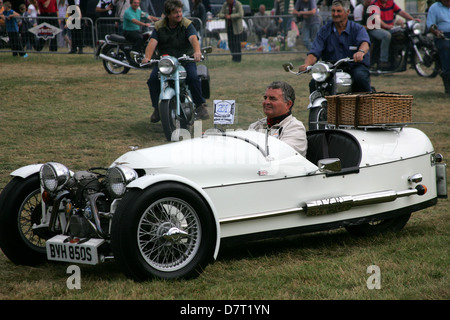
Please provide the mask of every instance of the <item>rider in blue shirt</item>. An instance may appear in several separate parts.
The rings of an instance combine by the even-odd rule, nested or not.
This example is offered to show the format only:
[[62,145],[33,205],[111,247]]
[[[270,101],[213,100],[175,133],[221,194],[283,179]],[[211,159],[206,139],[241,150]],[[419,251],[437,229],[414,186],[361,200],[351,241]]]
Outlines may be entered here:
[[450,94],[450,41],[448,40],[450,37],[450,0],[441,0],[434,3],[429,9],[427,19],[427,26],[434,35],[436,36],[435,41],[439,54],[442,71],[441,75],[444,85],[446,94]]
[[[370,58],[369,54],[370,40],[368,33],[363,26],[347,19],[350,13],[349,4],[348,0],[335,0],[332,4],[332,21],[323,26],[319,31],[305,60],[305,63],[299,67],[299,71],[304,71],[308,66],[312,65],[320,59],[330,62],[335,62],[340,59],[348,57],[353,58],[355,62],[350,64],[346,71],[350,73],[353,79],[353,92],[371,92],[370,77]],[[315,87],[312,83],[311,90]]]

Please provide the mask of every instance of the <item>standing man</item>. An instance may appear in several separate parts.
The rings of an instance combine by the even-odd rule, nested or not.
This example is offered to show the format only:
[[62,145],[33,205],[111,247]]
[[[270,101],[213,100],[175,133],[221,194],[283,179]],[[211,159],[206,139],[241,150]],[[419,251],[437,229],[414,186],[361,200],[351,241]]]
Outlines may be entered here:
[[[305,71],[307,67],[312,65],[321,58],[326,61],[335,62],[342,58],[351,57],[355,60],[349,64],[347,72],[350,73],[353,79],[353,92],[371,92],[370,77],[370,58],[369,53],[370,41],[369,36],[363,26],[355,22],[348,19],[350,12],[349,1],[345,0],[334,0],[331,7],[332,17],[332,21],[329,22],[320,29],[305,60],[305,63],[299,67],[299,71]],[[311,83],[310,88],[316,87]]]
[[312,42],[313,42],[317,34],[320,27],[320,18],[317,13],[317,9],[316,0],[297,0],[294,7],[293,14],[299,17],[302,21],[302,37],[304,46],[306,47],[308,51],[311,49]]
[[269,134],[288,144],[303,156],[306,157],[307,145],[306,131],[302,122],[298,120],[293,116],[291,111],[295,101],[295,91],[288,83],[280,81],[274,81],[266,89],[263,102],[263,110],[266,116],[267,117],[253,123],[249,126],[249,130],[257,130],[255,131],[269,130]]
[[[390,67],[389,56],[389,48],[391,40],[391,31],[394,26],[395,18],[396,13],[407,20],[414,20],[414,18],[405,11],[401,10],[401,8],[392,0],[376,0],[371,3],[371,5],[377,5],[380,9],[380,15],[379,20],[381,28],[377,29],[369,29],[370,36],[380,41],[380,61],[378,65],[380,69],[386,69]],[[420,22],[420,19],[415,19],[419,22]]]
[[264,4],[259,5],[259,10],[258,12],[254,14],[254,21],[255,31],[259,41],[261,41],[262,37],[266,37],[265,38],[278,35],[277,34],[277,27],[275,23],[275,22],[276,21],[266,14],[266,8]]
[[[184,65],[187,75],[186,81],[192,94],[193,101],[196,106],[196,114],[198,118],[204,120],[209,118],[207,110],[205,100],[202,95],[201,84],[198,76],[196,62],[200,61],[202,57],[201,49],[197,33],[195,28],[191,21],[183,17],[182,12],[183,5],[180,0],[166,0],[164,6],[164,11],[165,17],[156,23],[150,40],[145,51],[145,56],[141,63],[149,62],[157,47],[160,55],[170,55],[178,58],[185,54],[194,57],[195,62],[186,62]],[[150,77],[147,82],[154,111],[150,119],[152,123],[158,122],[160,118],[158,107],[160,92],[160,85],[158,77],[158,69],[156,66],[152,71]]]
[[241,62],[241,42],[243,30],[243,21],[244,13],[242,4],[237,0],[226,0],[217,16],[221,19],[225,19],[226,23],[228,43],[229,48],[232,55],[232,62]]
[[134,43],[133,50],[139,52],[139,53],[143,51],[144,40],[143,35],[141,31],[141,26],[149,27],[152,25],[149,23],[145,23],[141,21],[142,18],[147,19],[154,21],[160,20],[156,17],[150,16],[146,13],[141,11],[140,6],[140,0],[130,0],[130,8],[126,9],[123,17],[123,34],[125,38],[129,41]]
[[[51,19],[44,19],[39,21],[39,23],[41,23],[45,22],[54,26],[58,29],[58,21],[57,16],[58,18],[57,11],[58,13],[57,1],[55,0],[38,0],[39,14],[42,17],[51,17]],[[57,43],[57,39],[58,38],[54,37],[50,39],[50,48],[49,46],[50,51],[57,51],[58,46]],[[42,43],[45,40],[41,39],[40,39]]]
[[439,54],[442,71],[441,77],[442,76],[446,94],[450,94],[450,23],[450,0],[441,0],[434,3],[429,9],[427,17],[427,26],[434,35],[436,36],[435,41]]

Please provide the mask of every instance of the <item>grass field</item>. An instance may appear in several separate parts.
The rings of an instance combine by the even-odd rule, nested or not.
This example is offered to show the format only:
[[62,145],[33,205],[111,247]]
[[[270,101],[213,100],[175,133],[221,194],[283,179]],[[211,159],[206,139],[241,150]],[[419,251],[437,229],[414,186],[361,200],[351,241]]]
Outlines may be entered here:
[[[446,300],[450,298],[449,260],[449,211],[448,200],[443,199],[436,206],[416,213],[401,233],[367,238],[354,238],[344,230],[338,230],[222,247],[217,261],[208,267],[199,278],[189,281],[155,281],[136,283],[124,277],[112,261],[98,266],[81,266],[81,290],[68,290],[66,283],[69,276],[66,272],[68,265],[50,263],[36,268],[13,265],[0,251],[0,300],[20,299],[67,300],[189,299],[219,300],[256,299],[294,300],[307,299],[387,299],[392,300],[403,299]],[[97,166],[107,166],[119,155],[129,150],[130,145],[145,147],[166,143],[160,123],[150,125],[149,119],[151,112],[147,85],[148,71],[133,71],[123,76],[111,76],[106,73],[101,62],[90,56],[56,55],[32,55],[27,59],[14,58],[8,54],[1,54],[0,59],[0,85],[1,89],[0,118],[0,190],[6,185],[11,171],[27,164],[58,160],[74,170]],[[298,77],[285,73],[280,64],[291,60],[297,67],[301,61],[298,55],[246,55],[241,64],[232,64],[230,57],[210,56],[207,61],[211,77],[211,99],[235,99],[238,106],[237,120],[233,128],[247,129],[249,123],[262,116],[261,105],[265,88],[272,80],[285,80],[293,85],[297,94],[294,115],[306,122],[309,76]],[[371,79],[377,91],[394,92],[414,95],[413,121],[434,123],[414,125],[430,136],[436,150],[444,155],[444,160],[449,154],[449,98],[443,94],[441,78],[429,79],[421,78],[412,70],[403,73]],[[381,290],[367,288],[367,268],[372,265],[379,266],[381,273]],[[213,126],[212,119],[202,122],[203,131]]]

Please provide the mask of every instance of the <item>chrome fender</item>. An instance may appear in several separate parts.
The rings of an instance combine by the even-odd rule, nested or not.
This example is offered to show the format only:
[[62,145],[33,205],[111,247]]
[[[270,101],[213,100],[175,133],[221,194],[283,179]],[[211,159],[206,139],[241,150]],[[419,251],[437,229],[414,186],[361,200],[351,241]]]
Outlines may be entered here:
[[315,108],[317,107],[321,107],[322,103],[322,102],[327,101],[324,97],[323,97],[316,99],[312,104],[310,103],[308,104],[307,109]]
[[220,245],[220,226],[217,211],[211,199],[207,193],[198,185],[192,181],[188,179],[181,176],[170,174],[157,174],[151,175],[144,176],[133,181],[127,185],[127,189],[136,188],[143,190],[157,183],[162,182],[177,182],[185,185],[193,189],[200,194],[202,198],[206,201],[207,205],[211,208],[216,225],[217,235],[215,248],[214,255],[214,259],[218,258],[217,257]]
[[31,164],[33,165],[28,165],[17,169],[13,171],[10,175],[16,177],[26,178],[34,174],[39,172],[41,167],[44,164]]

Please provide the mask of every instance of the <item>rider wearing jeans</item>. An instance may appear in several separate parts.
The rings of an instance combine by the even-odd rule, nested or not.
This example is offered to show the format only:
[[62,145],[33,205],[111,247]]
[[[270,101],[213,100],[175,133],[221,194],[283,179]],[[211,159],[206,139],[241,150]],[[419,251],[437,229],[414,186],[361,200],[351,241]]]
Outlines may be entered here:
[[[195,62],[200,61],[202,57],[201,50],[196,29],[191,21],[182,16],[182,11],[183,5],[180,0],[166,0],[164,8],[165,18],[157,22],[148,45],[145,51],[145,58],[141,61],[144,63],[149,62],[156,48],[158,48],[159,55],[169,55],[177,58],[184,55],[193,56],[196,61],[183,64],[187,73],[186,81],[192,95],[193,101],[196,106],[196,111],[197,117],[203,120],[210,118],[206,109],[207,106],[202,95],[201,83],[197,73],[197,67]],[[153,68],[151,75],[147,82],[149,89],[154,111],[151,117],[152,124],[160,120],[158,107],[160,92],[160,85],[158,77],[158,68]]]
[[[371,92],[370,75],[369,69],[370,65],[369,49],[370,41],[368,34],[363,26],[353,21],[347,20],[350,13],[349,5],[349,1],[345,0],[334,0],[331,7],[332,15],[332,21],[329,22],[320,29],[305,60],[305,63],[299,67],[299,71],[305,71],[307,67],[312,65],[320,58],[325,61],[334,62],[347,57],[352,57],[355,61],[349,65],[349,72],[353,79],[353,92]],[[316,84],[310,83],[310,89],[314,88]]]
[[427,19],[427,26],[434,35],[436,36],[435,41],[439,54],[442,71],[441,77],[442,76],[446,94],[450,94],[450,39],[450,15],[450,0],[441,0],[434,3],[429,9]]
[[140,0],[131,0],[130,7],[125,10],[123,18],[123,34],[125,38],[129,41],[134,43],[133,48],[134,51],[140,52],[143,50],[144,40],[141,30],[142,26],[150,27],[150,23],[145,23],[141,21],[141,17],[148,18],[153,21],[157,21],[158,19],[143,12],[139,9],[140,4]]
[[[407,20],[413,20],[414,18],[405,11],[402,11],[400,7],[392,0],[376,0],[371,3],[371,5],[377,5],[380,9],[380,13],[379,20],[381,28],[376,29],[369,29],[370,36],[380,41],[380,59],[379,66],[381,69],[390,68],[389,57],[389,50],[391,39],[391,31],[394,26],[395,18],[396,13]],[[420,22],[419,18],[416,20]]]

